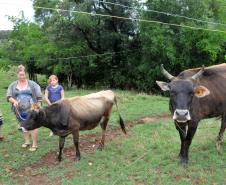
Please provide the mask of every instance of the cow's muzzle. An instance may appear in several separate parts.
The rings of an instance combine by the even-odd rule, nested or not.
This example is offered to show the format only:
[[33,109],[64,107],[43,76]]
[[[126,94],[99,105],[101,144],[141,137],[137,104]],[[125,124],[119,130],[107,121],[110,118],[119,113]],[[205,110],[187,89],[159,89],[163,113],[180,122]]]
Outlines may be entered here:
[[28,130],[27,130],[23,127],[21,127],[22,131],[24,132],[28,132]]
[[183,122],[183,123],[188,121],[192,119],[191,118],[189,110],[185,109],[176,109],[174,112],[173,119],[178,122]]

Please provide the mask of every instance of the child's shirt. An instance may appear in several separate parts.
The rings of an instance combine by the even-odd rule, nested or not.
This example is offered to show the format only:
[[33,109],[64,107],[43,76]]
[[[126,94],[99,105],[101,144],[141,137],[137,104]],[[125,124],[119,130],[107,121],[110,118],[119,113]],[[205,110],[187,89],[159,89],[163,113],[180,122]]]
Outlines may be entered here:
[[57,87],[53,87],[49,85],[49,87],[48,85],[46,89],[48,92],[48,98],[51,103],[53,103],[61,99],[62,97],[61,98],[61,93],[63,89],[64,88],[60,85],[57,85]]

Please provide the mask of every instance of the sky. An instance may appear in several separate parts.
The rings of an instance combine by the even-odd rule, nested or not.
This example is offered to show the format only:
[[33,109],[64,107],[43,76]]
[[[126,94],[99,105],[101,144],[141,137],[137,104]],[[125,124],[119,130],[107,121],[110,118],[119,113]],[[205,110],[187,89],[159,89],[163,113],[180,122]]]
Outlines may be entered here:
[[34,12],[32,5],[32,1],[30,0],[0,0],[0,30],[12,30],[13,28],[13,24],[8,20],[7,15],[10,16],[19,16],[21,11],[24,11],[24,17],[31,21],[33,20]]
[[[13,25],[11,21],[8,20],[7,16],[14,16],[18,17],[19,16],[21,11],[24,11],[24,15],[29,21],[33,21],[34,20],[33,15],[34,17],[34,11],[31,0],[0,0],[0,30],[11,30],[13,29]],[[140,0],[141,2],[145,2],[147,0]]]

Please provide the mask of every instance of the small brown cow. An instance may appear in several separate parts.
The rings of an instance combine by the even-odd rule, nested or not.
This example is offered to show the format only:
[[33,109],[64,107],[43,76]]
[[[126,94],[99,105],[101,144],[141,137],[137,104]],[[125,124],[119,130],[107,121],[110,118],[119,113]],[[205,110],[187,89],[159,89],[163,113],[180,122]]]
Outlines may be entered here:
[[72,133],[73,137],[74,144],[76,149],[76,160],[80,160],[79,141],[79,131],[84,130],[90,130],[96,127],[100,123],[102,130],[102,138],[98,148],[101,149],[104,147],[106,127],[110,117],[113,105],[115,102],[119,116],[120,120],[119,122],[122,130],[126,135],[126,132],[123,120],[119,113],[116,99],[115,94],[110,90],[102,91],[84,96],[82,96],[65,99],[55,103],[48,107],[46,107],[37,111],[37,109],[30,111],[27,119],[21,126],[25,132],[27,130],[32,130],[39,127],[43,126],[49,128],[54,134],[59,136],[59,151],[58,160],[61,161],[62,159],[62,150],[64,146],[65,141],[65,137]]

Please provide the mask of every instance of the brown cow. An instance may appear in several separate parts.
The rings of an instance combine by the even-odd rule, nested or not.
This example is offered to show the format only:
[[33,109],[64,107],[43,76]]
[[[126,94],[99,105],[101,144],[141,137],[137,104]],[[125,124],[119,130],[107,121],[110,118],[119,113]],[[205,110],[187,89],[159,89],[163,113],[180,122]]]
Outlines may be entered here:
[[216,117],[222,117],[221,127],[216,143],[218,148],[222,140],[226,125],[226,64],[216,65],[205,68],[198,68],[186,70],[182,72],[176,77],[175,77],[170,74],[161,65],[161,71],[170,81],[169,83],[157,81],[157,83],[163,91],[170,91],[170,100],[169,104],[171,113],[172,113],[176,128],[179,133],[181,141],[181,149],[179,154],[182,164],[186,166],[188,159],[188,151],[194,135],[197,129],[198,124],[201,119]]
[[120,121],[120,125],[122,130],[126,135],[126,132],[123,120],[120,115],[117,105],[116,98],[113,92],[109,90],[105,91],[102,91],[84,96],[77,97],[66,99],[60,101],[55,103],[48,107],[46,107],[37,111],[37,109],[30,111],[27,119],[21,126],[25,132],[27,130],[32,130],[39,127],[43,126],[51,129],[54,134],[59,136],[59,151],[58,160],[61,161],[62,159],[62,150],[64,146],[65,137],[72,133],[75,147],[76,149],[76,159],[80,161],[79,140],[79,131],[84,130],[89,130],[94,128],[100,123],[102,130],[102,138],[99,145],[99,149],[102,149],[104,147],[105,137],[105,133],[107,125],[112,109],[113,104],[115,103],[119,115]]

